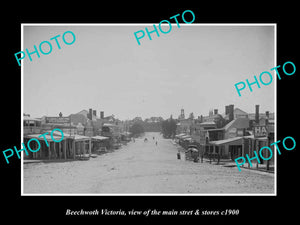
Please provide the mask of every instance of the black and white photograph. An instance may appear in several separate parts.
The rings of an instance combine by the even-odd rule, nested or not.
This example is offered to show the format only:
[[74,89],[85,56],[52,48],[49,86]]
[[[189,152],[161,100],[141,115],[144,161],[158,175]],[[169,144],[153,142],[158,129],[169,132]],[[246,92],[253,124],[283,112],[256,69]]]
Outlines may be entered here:
[[25,145],[36,151],[22,152],[21,191],[23,195],[276,195],[276,151],[272,145],[270,151],[264,150],[256,157],[256,151],[275,142],[276,112],[276,70],[270,70],[276,66],[276,24],[180,24],[172,23],[158,24],[22,24],[22,53],[19,61],[22,65],[22,132]]
[[298,161],[297,138],[298,111],[297,54],[297,6],[289,2],[274,3],[250,2],[197,2],[195,6],[175,3],[164,4],[151,2],[104,4],[86,1],[80,2],[39,3],[29,2],[8,3],[2,16],[2,55],[1,106],[0,165],[2,202],[0,212],[1,219],[5,222],[39,224],[45,222],[56,224],[60,223],[105,224],[166,224],[231,224],[241,223],[272,224],[280,220],[297,221],[298,209],[296,205]]

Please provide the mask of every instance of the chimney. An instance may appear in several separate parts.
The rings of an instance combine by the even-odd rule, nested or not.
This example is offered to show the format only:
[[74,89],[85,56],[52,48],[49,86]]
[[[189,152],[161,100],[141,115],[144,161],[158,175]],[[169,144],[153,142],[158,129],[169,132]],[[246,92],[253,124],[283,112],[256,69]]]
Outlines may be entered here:
[[91,121],[92,119],[92,108],[89,109],[88,117]]
[[100,111],[100,118],[103,119],[104,117],[104,111]]
[[268,124],[269,118],[269,111],[267,111],[265,112],[266,116],[266,126]]
[[218,114],[218,109],[214,109],[214,115]]
[[229,112],[228,111],[229,117],[229,122],[233,120],[234,118],[234,104],[233,106],[232,104],[228,106],[228,110]]
[[93,114],[96,118],[96,110],[93,110]]
[[255,120],[256,124],[259,124],[259,105],[255,105]]
[[229,113],[229,106],[225,106],[225,115],[228,115]]
[[266,111],[266,118],[269,119],[269,111]]

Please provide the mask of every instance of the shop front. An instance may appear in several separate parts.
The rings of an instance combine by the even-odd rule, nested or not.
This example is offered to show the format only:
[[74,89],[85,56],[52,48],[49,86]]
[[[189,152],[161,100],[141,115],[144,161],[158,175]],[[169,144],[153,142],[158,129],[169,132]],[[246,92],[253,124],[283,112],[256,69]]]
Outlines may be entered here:
[[[91,140],[89,137],[78,135],[70,135],[65,133],[62,141],[58,143],[53,141],[50,134],[43,135],[41,134],[32,134],[24,136],[24,144],[27,146],[28,141],[33,138],[38,139],[41,145],[39,151],[35,152],[27,151],[28,155],[24,154],[24,159],[28,159],[51,160],[57,160],[78,159],[89,158],[91,154]],[[36,149],[40,146],[35,142],[31,142],[30,145],[32,149]],[[60,136],[60,132],[53,132],[54,139],[58,139],[61,137],[54,137],[56,136]],[[44,141],[46,138],[48,145]]]
[[208,153],[214,155],[216,155],[221,158],[234,160],[234,159],[243,155],[244,151],[244,142],[243,137],[232,137],[234,138],[223,139],[225,140],[211,141],[209,143],[209,149]]

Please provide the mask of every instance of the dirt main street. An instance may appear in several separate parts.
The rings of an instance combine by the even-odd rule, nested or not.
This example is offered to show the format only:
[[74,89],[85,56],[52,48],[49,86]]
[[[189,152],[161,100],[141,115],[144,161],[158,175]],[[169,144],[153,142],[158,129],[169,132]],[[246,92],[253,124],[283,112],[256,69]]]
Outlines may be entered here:
[[52,193],[59,194],[112,194],[116,193],[145,194],[151,193],[158,194],[164,194],[168,193],[177,194],[186,194],[190,193],[197,194],[243,194],[252,193],[259,194],[263,193],[274,194],[274,175],[262,172],[252,171],[248,169],[243,169],[240,173],[236,167],[225,167],[221,165],[213,165],[206,162],[202,163],[196,163],[183,160],[185,159],[178,160],[176,156],[177,148],[169,139],[163,139],[159,133],[145,133],[149,142],[144,142],[143,138],[137,139],[118,150],[84,161],[57,162],[45,163],[32,163],[24,164],[23,181],[24,194],[30,194],[34,193],[43,194],[48,194]]

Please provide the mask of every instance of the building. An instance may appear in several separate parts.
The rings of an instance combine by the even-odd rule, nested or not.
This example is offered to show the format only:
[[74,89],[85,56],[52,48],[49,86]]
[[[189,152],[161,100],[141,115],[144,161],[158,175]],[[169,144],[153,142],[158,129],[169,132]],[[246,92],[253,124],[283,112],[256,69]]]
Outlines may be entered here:
[[88,120],[86,115],[79,113],[75,114],[70,114],[69,116],[71,125],[75,125],[75,126],[79,124],[79,123],[83,125],[84,126],[86,125]]
[[210,111],[208,116],[202,117],[202,121],[205,122],[214,122],[216,126],[216,128],[220,128],[224,126],[225,124],[225,120],[222,115],[218,113],[218,109],[214,109],[213,111]]
[[249,130],[250,124],[250,120],[247,118],[242,117],[238,117],[230,122],[224,126],[224,139],[227,139],[240,136],[245,136],[247,133],[248,128]]
[[93,124],[91,120],[88,120],[87,123],[84,128],[84,135],[90,137],[95,136],[94,133],[94,129]]
[[80,122],[76,125],[77,133],[79,135],[84,135],[85,129],[85,128]]
[[[28,151],[28,155],[24,154],[24,159],[34,159],[61,160],[74,159],[89,158],[91,154],[91,138],[84,136],[78,135],[76,134],[72,135],[65,133],[63,133],[64,136],[62,141],[57,143],[53,141],[50,135],[50,131],[48,134],[41,136],[44,132],[37,134],[30,134],[24,135],[24,144],[27,146],[30,139],[34,138],[39,140],[41,146],[39,151],[35,152]],[[51,133],[56,140],[61,139],[62,135],[60,132],[55,131]],[[31,143],[31,148],[36,149],[39,147],[36,142]],[[47,144],[44,140],[44,137],[47,141]]]
[[190,118],[186,119],[180,119],[176,125],[177,125],[176,129],[176,133],[178,134],[183,133],[187,134],[191,134],[191,128],[194,123],[194,120]]
[[[258,117],[258,123],[253,123],[252,130],[252,134],[244,137],[245,141],[244,143],[245,145],[245,150],[242,155],[243,156],[245,157],[245,154],[248,154],[250,158],[254,157],[254,151],[258,152],[262,147],[266,146],[270,147],[272,151],[272,155],[274,156],[275,152],[274,151],[274,145],[270,146],[270,144],[274,142],[274,121],[273,119],[269,119],[270,115],[268,111],[267,111],[263,118]],[[271,157],[271,159],[267,161],[261,159],[259,163],[255,158],[251,163],[256,165],[256,168],[263,167],[265,167],[265,169],[270,170],[270,169],[274,170],[274,159],[275,157]],[[267,151],[262,151],[262,156],[265,158],[269,158],[269,154],[271,154]],[[250,166],[248,163],[248,167]]]
[[185,118],[184,109],[181,109],[181,112],[179,116],[178,115],[178,120],[184,120]]
[[249,127],[249,119],[247,118],[239,117],[226,124],[223,128],[208,130],[208,138],[209,140],[207,146],[210,146],[205,150],[209,150],[209,153],[214,154],[218,154],[222,158],[229,158],[233,160],[242,154],[243,142],[243,138],[246,134],[250,135],[247,131]]
[[193,141],[197,143],[201,152],[208,157],[216,155],[221,158],[226,158],[234,160],[236,158],[249,153],[253,155],[254,147],[262,146],[266,146],[267,136],[254,138],[252,129],[254,125],[265,126],[267,125],[270,129],[271,134],[274,126],[274,122],[273,118],[269,112],[262,116],[259,112],[259,105],[255,105],[255,112],[254,116],[250,116],[244,111],[238,108],[234,108],[234,105],[229,105],[225,107],[225,113],[221,115],[218,114],[218,110],[210,111],[208,116],[200,116],[190,127],[190,134]]
[[[72,114],[67,117],[63,117],[61,112],[58,116],[44,116],[40,119],[29,118],[31,116],[25,113],[23,122],[24,130],[24,143],[27,143],[31,138],[35,138],[41,141],[41,149],[36,153],[30,152],[28,156],[24,156],[25,158],[36,159],[49,159],[53,160],[62,159],[72,159],[79,158],[87,154],[90,156],[92,152],[94,152],[103,147],[108,148],[121,138],[121,133],[124,131],[125,123],[117,119],[113,116],[104,117],[104,112],[100,111],[100,117],[97,117],[96,110],[89,109],[89,111],[83,110],[75,114]],[[63,141],[58,143],[54,142],[53,141],[49,135],[53,129],[58,128],[63,131],[64,137]],[[41,135],[46,132],[49,133],[45,136],[49,142],[48,146],[43,142],[43,138]],[[105,133],[105,129],[109,126],[109,132]],[[105,137],[100,135],[103,133],[107,136]]]
[[24,135],[29,134],[33,134],[40,133],[42,130],[42,125],[41,127],[42,122],[41,119],[31,118],[29,114],[23,114],[23,131]]
[[[80,112],[73,114],[69,114],[69,118],[71,125],[76,126],[77,130],[77,133],[80,134],[90,137],[97,136],[101,135],[102,125],[105,123],[110,123],[114,124],[117,121],[112,114],[111,116],[104,117],[104,111],[100,111],[100,117],[97,116],[97,110],[93,110],[91,107],[89,110],[81,110]],[[83,125],[83,130],[82,128]]]
[[41,123],[42,131],[45,132],[51,132],[54,128],[58,128],[62,130],[64,134],[73,135],[77,134],[77,127],[71,123],[69,115],[68,117],[63,117],[61,113],[60,114],[59,116],[43,116],[41,119]]

